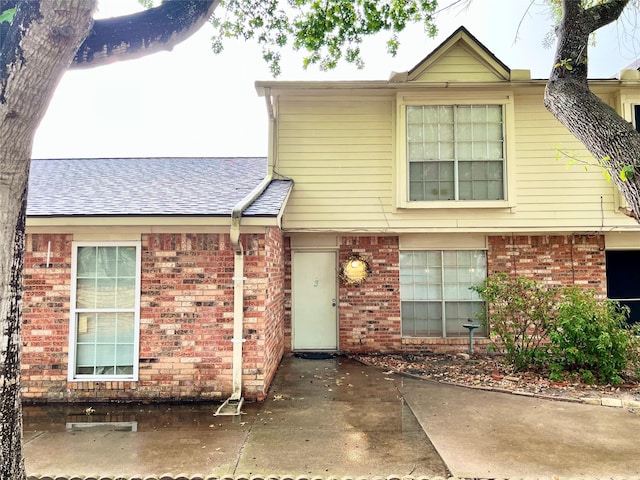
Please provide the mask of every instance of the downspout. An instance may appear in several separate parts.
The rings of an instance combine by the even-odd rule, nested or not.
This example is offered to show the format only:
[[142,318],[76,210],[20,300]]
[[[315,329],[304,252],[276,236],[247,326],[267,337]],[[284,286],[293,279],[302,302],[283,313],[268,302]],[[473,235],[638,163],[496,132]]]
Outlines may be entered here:
[[244,310],[244,283],[246,279],[244,272],[244,251],[240,239],[242,214],[267,188],[273,179],[273,160],[274,156],[273,137],[275,118],[270,91],[266,92],[265,98],[269,115],[269,150],[266,176],[252,191],[233,207],[231,215],[230,238],[231,245],[234,251],[234,304],[232,350],[232,395],[218,409],[214,415],[240,415],[240,410],[243,402],[242,393],[242,379],[243,363],[242,344],[247,340],[243,338]]

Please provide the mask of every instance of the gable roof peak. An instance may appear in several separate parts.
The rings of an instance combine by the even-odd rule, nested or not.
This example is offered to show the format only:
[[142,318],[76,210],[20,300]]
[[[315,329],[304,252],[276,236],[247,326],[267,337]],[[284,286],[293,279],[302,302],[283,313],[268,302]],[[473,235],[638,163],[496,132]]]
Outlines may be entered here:
[[393,73],[389,81],[396,82],[499,82],[510,81],[511,70],[463,26],[460,26],[430,53],[415,66],[407,72],[399,73]]

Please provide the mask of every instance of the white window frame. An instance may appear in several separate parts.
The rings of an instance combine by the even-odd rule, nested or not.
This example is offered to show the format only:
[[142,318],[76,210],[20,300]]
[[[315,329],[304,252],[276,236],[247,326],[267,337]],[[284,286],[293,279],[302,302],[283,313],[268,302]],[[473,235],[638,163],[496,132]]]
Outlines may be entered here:
[[[140,313],[141,271],[141,241],[102,242],[86,241],[73,241],[72,246],[72,253],[70,299],[68,378],[69,382],[90,381],[137,381],[139,372]],[[87,246],[100,247],[136,247],[136,274],[134,292],[134,329],[133,362],[133,370],[131,374],[121,375],[114,374],[106,375],[94,375],[76,374],[77,323],[77,314],[86,309],[76,309],[77,285],[77,256],[78,248]]]
[[[396,100],[396,173],[397,179],[395,183],[396,191],[396,207],[407,209],[438,209],[463,208],[467,209],[484,208],[510,208],[516,206],[515,171],[515,131],[514,122],[515,118],[513,96],[512,92],[499,93],[493,92],[478,93],[471,95],[467,92],[438,92],[438,96],[414,93],[398,93]],[[407,150],[407,106],[436,106],[438,105],[501,105],[503,109],[504,141],[504,200],[475,200],[409,201],[409,164]]]
[[[400,251],[409,252],[436,252],[440,254],[441,262],[440,266],[441,272],[441,284],[440,282],[442,297],[438,301],[441,305],[441,335],[436,336],[432,335],[405,335],[403,322],[405,322],[401,312],[401,334],[402,338],[464,338],[464,336],[447,336],[446,303],[474,302],[483,302],[483,299],[474,300],[452,299],[446,299],[444,295],[444,290],[447,284],[445,281],[445,270],[443,261],[445,252],[459,252],[464,251],[483,252],[485,255],[485,263],[484,267],[485,279],[488,274],[487,255],[487,250],[483,248],[430,248],[426,249],[422,248],[404,248]],[[428,303],[433,303],[437,300],[421,300],[411,299],[403,300],[401,293],[400,305],[402,311],[402,302],[408,302],[419,303],[423,302]],[[476,332],[476,335],[482,336],[486,336],[488,332]],[[402,274],[402,267],[399,266],[400,274]],[[477,321],[477,319],[472,319],[472,321]]]

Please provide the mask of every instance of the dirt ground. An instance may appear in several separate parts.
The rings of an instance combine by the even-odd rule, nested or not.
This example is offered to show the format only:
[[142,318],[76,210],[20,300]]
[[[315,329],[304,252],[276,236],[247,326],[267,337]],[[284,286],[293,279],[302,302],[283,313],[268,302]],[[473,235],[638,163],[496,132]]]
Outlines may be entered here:
[[471,387],[486,388],[514,392],[532,393],[541,396],[572,401],[588,398],[613,398],[640,401],[640,385],[635,377],[630,372],[623,377],[625,383],[621,385],[589,385],[569,377],[564,382],[553,382],[549,380],[548,372],[515,372],[503,362],[503,356],[482,354],[442,354],[429,353],[418,355],[414,354],[396,355],[358,355],[353,357],[364,363],[377,366],[386,370],[391,374],[400,372],[430,379],[440,382]]

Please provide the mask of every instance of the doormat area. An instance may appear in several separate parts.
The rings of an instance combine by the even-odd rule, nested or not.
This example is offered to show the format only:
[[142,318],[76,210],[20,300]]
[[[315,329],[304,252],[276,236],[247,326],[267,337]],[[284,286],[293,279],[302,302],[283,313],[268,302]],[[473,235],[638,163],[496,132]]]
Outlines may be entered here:
[[339,354],[328,352],[299,352],[294,354],[295,357],[304,359],[315,360],[320,360],[336,358]]

